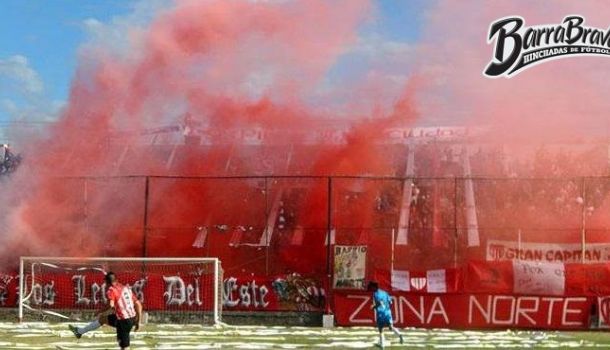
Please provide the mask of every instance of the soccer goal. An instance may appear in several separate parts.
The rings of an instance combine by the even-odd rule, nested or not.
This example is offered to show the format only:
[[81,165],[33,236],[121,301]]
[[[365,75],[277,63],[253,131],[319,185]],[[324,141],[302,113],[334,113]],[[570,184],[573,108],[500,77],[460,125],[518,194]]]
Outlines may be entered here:
[[169,258],[99,257],[86,258],[64,257],[21,257],[20,262],[19,291],[19,306],[18,315],[20,321],[26,319],[54,318],[68,320],[78,320],[92,317],[93,312],[102,308],[107,304],[104,276],[109,271],[114,272],[121,284],[128,285],[143,304],[145,312],[150,322],[167,322],[217,324],[222,320],[222,270],[220,261],[216,258]]

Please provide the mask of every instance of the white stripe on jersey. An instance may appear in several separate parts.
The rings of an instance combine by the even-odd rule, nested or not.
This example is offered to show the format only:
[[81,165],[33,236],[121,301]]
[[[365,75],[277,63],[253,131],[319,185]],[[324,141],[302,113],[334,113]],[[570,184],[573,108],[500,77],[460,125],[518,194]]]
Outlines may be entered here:
[[122,296],[125,300],[125,308],[126,318],[132,318],[136,316],[136,315],[133,298],[133,294],[131,289],[127,287],[124,287],[123,290]]
[[135,317],[136,315],[133,298],[132,297],[132,293],[131,289],[125,286],[122,286],[119,299],[117,300],[117,304],[115,308],[116,313],[118,319],[127,319]]

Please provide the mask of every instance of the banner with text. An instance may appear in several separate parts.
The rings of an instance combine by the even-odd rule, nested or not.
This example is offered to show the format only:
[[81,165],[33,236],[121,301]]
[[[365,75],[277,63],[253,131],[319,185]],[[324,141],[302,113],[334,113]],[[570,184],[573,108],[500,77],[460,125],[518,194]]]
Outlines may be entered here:
[[[223,309],[227,311],[321,311],[325,305],[326,291],[316,280],[293,274],[271,278],[247,276],[229,276],[224,278],[221,288]],[[143,276],[139,274],[119,274],[119,279],[133,290],[138,299],[142,301],[146,310],[153,311],[208,311],[213,309],[213,275],[190,276],[151,274]],[[62,273],[38,275],[33,283],[29,278],[24,292],[28,295],[27,303],[31,308],[52,309],[99,309],[107,305],[106,286],[101,273]],[[18,301],[18,277],[11,275],[0,276],[0,306],[15,307]]]
[[[583,262],[583,252],[581,243],[569,243],[565,244],[553,243],[540,243],[509,241],[494,240],[488,240],[486,252],[486,261],[521,260],[572,263],[579,263]],[[610,244],[601,243],[585,244],[584,257],[584,261],[589,262],[610,262]]]
[[[392,312],[395,324],[402,327],[447,328],[496,328],[577,329],[587,329],[592,326],[591,311],[599,298],[593,297],[517,296],[512,295],[466,294],[417,295],[402,292],[393,294]],[[336,323],[341,326],[374,326],[374,315],[371,309],[371,295],[363,292],[339,292],[334,295]],[[610,314],[608,311],[602,315]]]
[[363,289],[366,272],[366,262],[367,246],[334,246],[334,279],[333,288],[356,289]]

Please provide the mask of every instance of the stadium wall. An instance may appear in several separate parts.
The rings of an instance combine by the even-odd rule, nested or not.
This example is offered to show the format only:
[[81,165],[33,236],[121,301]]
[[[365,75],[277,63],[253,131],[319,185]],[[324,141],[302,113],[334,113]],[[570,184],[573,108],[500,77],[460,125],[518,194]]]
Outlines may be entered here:
[[[377,276],[382,286],[391,291],[394,302],[393,311],[396,324],[402,327],[447,328],[517,328],[581,330],[602,327],[610,323],[610,264],[554,264],[549,268],[548,264],[516,262],[470,262],[464,269],[445,269],[444,274],[412,272],[408,279],[409,291],[405,291],[405,285],[392,280],[391,276]],[[272,279],[227,276],[224,280],[223,297],[223,312],[227,321],[244,324],[262,321],[269,324],[278,324],[280,319],[293,324],[311,324],[319,320],[319,316],[324,310],[327,294],[323,288],[316,287],[311,280],[276,277]],[[43,276],[35,287],[39,289],[32,299],[32,306],[60,310],[78,309],[83,300],[102,305],[102,294],[94,289],[95,277],[87,278],[75,272],[75,277],[68,274]],[[139,286],[137,292],[143,300],[148,312],[181,311],[188,312],[190,308],[196,309],[198,302],[207,303],[210,297],[202,290],[192,287],[188,295],[177,295],[170,279],[162,279],[157,276],[146,276],[147,283],[137,283],[143,278],[135,275],[125,283]],[[374,316],[370,308],[370,293],[355,289],[333,289],[331,308],[336,316],[337,325],[346,326],[374,325]],[[0,292],[0,304],[7,309],[16,307],[18,295],[18,276],[3,274]],[[530,272],[517,271],[527,265]]]

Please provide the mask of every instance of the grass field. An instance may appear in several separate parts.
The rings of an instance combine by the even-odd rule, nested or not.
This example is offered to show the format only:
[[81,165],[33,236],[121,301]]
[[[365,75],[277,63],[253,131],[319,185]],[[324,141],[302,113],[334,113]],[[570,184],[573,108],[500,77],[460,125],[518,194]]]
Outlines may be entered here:
[[[375,330],[370,327],[329,329],[298,327],[227,326],[218,328],[193,325],[146,325],[141,331],[132,335],[132,349],[323,349],[374,349],[378,338]],[[405,345],[400,345],[395,337],[386,334],[386,348],[428,348],[432,349],[453,348],[483,349],[488,348],[502,349],[507,348],[610,348],[610,333],[600,332],[536,332],[514,331],[469,331],[405,329]],[[50,324],[41,322],[20,324],[5,322],[0,324],[0,349],[116,349],[115,335],[112,329],[107,327],[84,336],[80,340],[76,340],[65,324]]]

